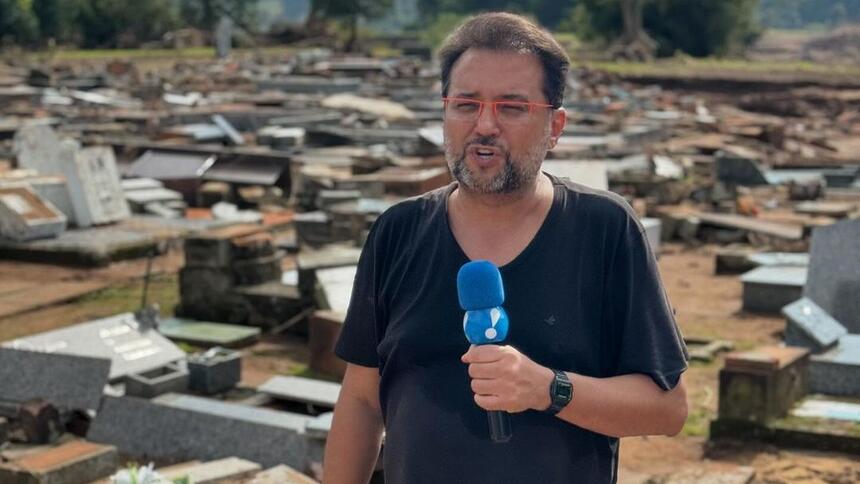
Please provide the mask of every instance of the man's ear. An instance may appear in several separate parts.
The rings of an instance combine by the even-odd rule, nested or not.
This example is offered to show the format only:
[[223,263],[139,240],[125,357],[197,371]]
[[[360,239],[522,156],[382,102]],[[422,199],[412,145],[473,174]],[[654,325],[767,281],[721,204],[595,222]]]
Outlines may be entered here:
[[554,148],[563,132],[566,122],[566,112],[564,108],[557,108],[559,109],[553,110],[551,124],[550,148]]

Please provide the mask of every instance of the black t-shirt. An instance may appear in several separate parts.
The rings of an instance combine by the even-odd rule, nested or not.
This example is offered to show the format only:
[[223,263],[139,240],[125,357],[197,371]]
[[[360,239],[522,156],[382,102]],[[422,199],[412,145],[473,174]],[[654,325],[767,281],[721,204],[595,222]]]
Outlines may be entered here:
[[[450,231],[447,215],[447,200],[454,184],[396,204],[375,222],[361,257],[349,309],[335,353],[348,362],[380,369],[379,395],[386,431],[383,462],[387,484],[611,483],[616,481],[618,439],[592,432],[538,411],[511,414],[512,440],[502,445],[490,441],[486,413],[474,403],[466,365],[459,360],[469,347],[462,326],[464,312],[458,306],[456,276],[460,267],[469,260]],[[673,389],[686,367],[686,350],[659,279],[656,263],[642,228],[628,204],[619,196],[551,177],[555,189],[552,207],[533,240],[512,262],[500,268],[506,296],[503,306],[511,319],[507,342],[541,365],[595,377],[640,373],[649,375],[662,389]]]

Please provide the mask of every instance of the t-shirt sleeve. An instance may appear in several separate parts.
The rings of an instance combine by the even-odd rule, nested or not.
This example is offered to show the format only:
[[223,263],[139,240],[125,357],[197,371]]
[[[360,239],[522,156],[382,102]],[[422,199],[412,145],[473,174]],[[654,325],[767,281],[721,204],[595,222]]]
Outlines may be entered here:
[[379,273],[378,265],[380,261],[378,250],[380,243],[379,220],[371,228],[368,238],[360,256],[349,305],[344,323],[335,350],[336,355],[347,362],[369,367],[379,367],[379,359],[377,350],[378,342],[378,333],[381,321],[377,292],[379,285],[377,280]]
[[609,312],[611,323],[616,365],[612,373],[618,375],[637,373],[649,375],[664,391],[675,387],[687,365],[688,355],[684,341],[676,322],[660,278],[655,258],[642,228],[632,215],[628,215],[614,253],[610,272],[608,276]]

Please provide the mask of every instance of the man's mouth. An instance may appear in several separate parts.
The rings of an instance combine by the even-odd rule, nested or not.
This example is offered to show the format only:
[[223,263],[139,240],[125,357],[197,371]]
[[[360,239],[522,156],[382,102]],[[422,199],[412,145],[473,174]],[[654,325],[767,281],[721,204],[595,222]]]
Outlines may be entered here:
[[481,166],[486,166],[492,163],[501,156],[501,152],[498,148],[485,146],[473,146],[468,149],[468,152],[474,160],[478,162]]

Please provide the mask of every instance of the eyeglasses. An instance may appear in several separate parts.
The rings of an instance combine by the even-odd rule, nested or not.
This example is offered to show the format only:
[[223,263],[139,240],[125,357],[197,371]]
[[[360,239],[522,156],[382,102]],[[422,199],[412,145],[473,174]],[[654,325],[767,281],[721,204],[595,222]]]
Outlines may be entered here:
[[553,108],[551,104],[546,104],[518,101],[481,101],[469,98],[443,97],[445,116],[452,121],[463,122],[475,122],[480,118],[485,105],[490,105],[495,118],[499,123],[508,124],[520,124],[528,121],[535,108]]

